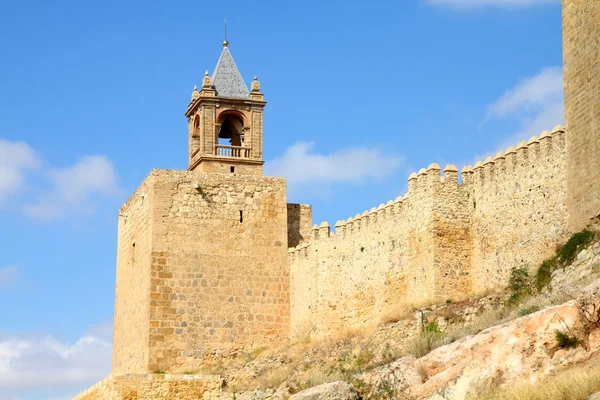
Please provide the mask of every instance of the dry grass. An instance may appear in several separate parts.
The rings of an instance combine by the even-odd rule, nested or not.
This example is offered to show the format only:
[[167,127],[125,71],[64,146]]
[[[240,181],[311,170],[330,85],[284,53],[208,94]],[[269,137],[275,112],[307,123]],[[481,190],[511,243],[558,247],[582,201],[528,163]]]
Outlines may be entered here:
[[556,375],[537,382],[534,384],[524,384],[504,389],[495,388],[488,390],[481,394],[468,398],[471,400],[585,400],[591,395],[600,391],[600,369],[597,365],[590,367],[579,367],[565,371]]
[[448,333],[448,336],[455,340],[466,336],[478,334],[480,332],[488,328],[498,325],[511,319],[512,313],[511,309],[504,307],[489,309],[474,317],[470,323],[457,327]]
[[380,325],[384,325],[394,323],[405,320],[410,318],[414,312],[415,309],[420,308],[415,305],[402,304],[392,309],[390,309],[383,313],[380,318]]
[[272,370],[267,371],[256,379],[255,383],[258,387],[265,388],[276,388],[280,386],[292,373],[294,369],[293,366],[288,364]]
[[301,372],[294,380],[295,382],[291,385],[290,390],[291,393],[297,393],[303,390],[317,386],[322,384],[345,380],[346,377],[340,372],[325,371],[322,367],[318,366],[307,371]]
[[[324,340],[331,342],[337,342],[354,339],[363,340],[373,335],[378,326],[360,326],[362,327],[351,328],[347,328],[339,331],[334,334],[328,338]],[[313,340],[312,343],[317,344],[321,344],[323,340],[319,340]]]
[[405,344],[403,349],[400,353],[407,355],[411,355],[417,358],[423,357],[434,349],[441,346],[445,343],[445,337],[435,333],[431,332],[421,332],[420,334],[416,335],[412,338]]

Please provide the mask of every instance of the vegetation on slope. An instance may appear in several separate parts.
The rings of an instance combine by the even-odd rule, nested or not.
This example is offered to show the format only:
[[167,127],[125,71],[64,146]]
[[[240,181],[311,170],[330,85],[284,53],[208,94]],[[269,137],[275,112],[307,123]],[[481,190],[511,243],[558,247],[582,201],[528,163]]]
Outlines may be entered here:
[[591,244],[595,236],[593,232],[587,229],[584,229],[572,235],[565,245],[561,247],[555,256],[544,261],[538,269],[536,276],[535,286],[538,291],[541,291],[549,285],[551,281],[553,272],[559,268],[564,268],[572,263],[579,252]]
[[[462,302],[449,302],[432,306],[422,305],[417,307],[420,325],[416,325],[415,307],[397,310],[393,316],[387,316],[379,328],[347,331],[335,338],[312,340],[308,337],[281,348],[261,348],[232,360],[215,360],[215,365],[206,365],[203,372],[216,373],[224,376],[228,391],[232,393],[246,392],[257,389],[273,391],[279,387],[279,393],[294,393],[325,383],[341,380],[352,383],[359,391],[364,399],[391,399],[393,389],[385,379],[368,385],[360,379],[361,374],[390,363],[403,356],[421,357],[438,347],[470,335],[474,335],[486,329],[538,311],[550,305],[561,304],[572,299],[568,294],[535,291],[541,281],[540,275],[546,274],[548,281],[541,285],[541,289],[547,286],[556,268],[565,266],[576,258],[577,253],[590,244],[594,237],[590,231],[582,231],[574,235],[557,253],[552,259],[541,266],[537,274],[531,277],[526,266],[512,269],[506,292]],[[567,347],[578,344],[579,339],[570,332],[562,332],[561,337],[556,337],[556,347]],[[464,311],[469,308],[480,310],[466,319]],[[504,397],[481,398],[491,400]],[[490,390],[487,396],[496,396]]]
[[596,359],[590,362],[585,366],[581,366],[567,370],[532,384],[522,384],[503,389],[497,388],[490,388],[478,395],[467,398],[470,400],[580,400],[586,400],[591,395],[600,391],[600,368],[598,368],[600,360]]

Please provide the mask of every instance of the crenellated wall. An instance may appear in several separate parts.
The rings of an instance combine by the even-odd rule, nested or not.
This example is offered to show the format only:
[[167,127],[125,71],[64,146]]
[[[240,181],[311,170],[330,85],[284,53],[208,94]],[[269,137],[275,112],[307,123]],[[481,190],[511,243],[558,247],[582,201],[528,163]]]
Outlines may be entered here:
[[567,233],[565,172],[565,135],[561,126],[557,126],[552,133],[546,131],[542,135],[496,156],[463,169],[460,184],[456,167],[448,165],[442,173],[436,163],[409,177],[407,195],[335,224],[335,235],[327,222],[313,226],[310,241],[289,250],[291,285],[291,335],[326,334],[353,327],[376,324],[403,304],[462,298],[506,285],[510,269],[515,266],[537,264],[550,254]]
[[471,170],[463,172],[463,179],[469,182],[468,188],[472,205],[472,222],[474,242],[473,253],[473,285],[480,290],[484,290],[505,285],[512,267],[526,264],[533,267],[555,252],[555,247],[568,233],[567,191],[566,180],[566,152],[565,133],[561,127],[556,127],[551,134],[547,130],[538,138],[533,137],[528,143],[522,142],[515,149],[509,148],[505,154],[497,154],[494,159],[488,158],[483,164],[479,163]]

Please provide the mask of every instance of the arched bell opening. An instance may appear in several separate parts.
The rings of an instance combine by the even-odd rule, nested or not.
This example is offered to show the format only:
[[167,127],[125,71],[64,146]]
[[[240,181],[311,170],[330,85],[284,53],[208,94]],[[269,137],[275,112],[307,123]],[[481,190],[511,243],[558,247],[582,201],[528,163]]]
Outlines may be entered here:
[[244,126],[242,118],[235,114],[231,113],[226,113],[219,118],[220,126],[217,136],[219,145],[242,146],[244,139]]

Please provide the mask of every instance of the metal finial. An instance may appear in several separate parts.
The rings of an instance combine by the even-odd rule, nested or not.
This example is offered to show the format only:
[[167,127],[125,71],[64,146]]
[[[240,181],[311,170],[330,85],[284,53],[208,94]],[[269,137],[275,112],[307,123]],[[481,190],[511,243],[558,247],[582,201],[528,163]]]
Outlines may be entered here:
[[224,23],[224,38],[223,45],[224,47],[228,47],[229,42],[227,40],[227,22],[225,18]]

